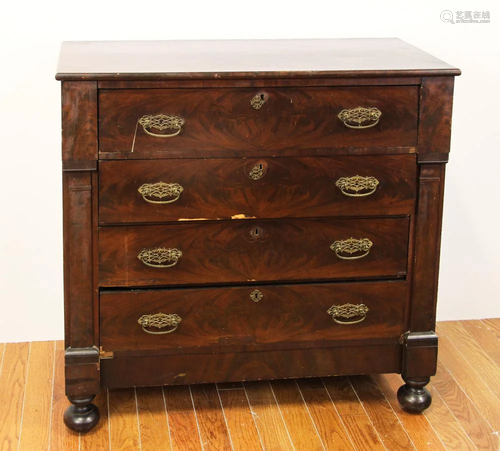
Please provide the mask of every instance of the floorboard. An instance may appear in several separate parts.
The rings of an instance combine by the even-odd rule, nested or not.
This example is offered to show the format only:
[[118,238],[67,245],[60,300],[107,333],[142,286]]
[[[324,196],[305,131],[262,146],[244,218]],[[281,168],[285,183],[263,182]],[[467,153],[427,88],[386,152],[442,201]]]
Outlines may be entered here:
[[377,384],[371,376],[354,376],[349,378],[358,398],[363,405],[373,425],[386,448],[392,450],[414,450],[415,448],[389,403]]
[[295,381],[296,380],[278,380],[270,382],[272,390],[286,425],[294,447],[298,451],[303,451],[325,450],[324,445],[318,433],[314,423]]
[[364,407],[360,402],[347,378],[343,377],[339,378],[324,378],[323,381],[328,392],[349,434],[354,445],[357,450],[384,450],[385,448]]
[[170,432],[170,437],[173,451],[198,451],[202,450],[200,434],[196,416],[193,405],[191,391],[189,386],[163,387]]
[[446,449],[440,439],[424,414],[407,414],[400,409],[396,394],[403,381],[400,376],[395,374],[386,374],[384,375],[375,375],[374,378],[378,384],[394,411],[416,449],[419,451],[442,451]]
[[353,450],[355,449],[348,433],[320,377],[319,378],[306,379],[298,380],[297,383],[319,434],[326,449],[331,450]]
[[53,393],[54,370],[55,342],[51,341],[35,342],[31,343],[30,357],[25,388],[23,420],[23,424],[32,426],[24,428],[21,433],[18,451],[46,451],[49,447],[49,441],[51,426],[51,417]]
[[22,425],[23,427],[23,410],[25,394],[25,386],[26,382],[30,351],[30,343],[26,343],[12,344],[6,344],[3,358],[2,371],[0,375],[0,398],[2,405],[0,412],[0,451],[6,451],[17,450],[19,445],[19,441]]
[[219,395],[231,440],[234,451],[262,451],[263,449],[259,435],[248,401],[244,387],[241,384],[241,388],[234,388],[226,389],[218,387],[219,391]]
[[277,451],[281,450],[294,449],[289,433],[278,405],[275,397],[268,382],[266,381],[260,381],[256,382],[245,382],[244,385],[248,398],[250,407],[258,430],[260,438],[265,450]]
[[228,430],[217,389],[214,384],[207,384],[203,385],[195,385],[191,386],[191,390],[202,444],[204,450],[223,451],[232,450],[232,447]]
[[97,427],[87,433],[79,434],[66,429],[61,418],[68,405],[64,392],[64,345],[62,341],[0,344],[0,451],[151,451],[246,451],[383,450],[387,451],[500,450],[500,319],[488,319],[439,323],[437,329],[439,336],[438,370],[428,387],[434,399],[431,407],[422,414],[407,414],[399,406],[395,392],[403,383],[400,376],[395,374],[229,383],[186,386],[142,388],[102,391],[94,401],[101,413],[101,420]]

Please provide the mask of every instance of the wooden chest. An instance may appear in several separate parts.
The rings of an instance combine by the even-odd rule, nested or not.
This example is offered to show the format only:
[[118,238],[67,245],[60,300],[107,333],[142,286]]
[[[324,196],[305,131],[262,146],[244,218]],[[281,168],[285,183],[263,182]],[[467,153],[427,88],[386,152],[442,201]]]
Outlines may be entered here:
[[347,40],[255,41],[85,42],[63,43],[57,79],[62,80],[62,148],[64,183],[64,229],[66,394],[72,404],[65,413],[65,423],[74,430],[88,430],[100,420],[92,399],[103,388],[393,372],[402,374],[405,382],[397,394],[403,409],[420,412],[432,402],[425,386],[436,369],[437,337],[434,331],[445,165],[449,154],[453,83],[460,71],[397,39],[351,39]]

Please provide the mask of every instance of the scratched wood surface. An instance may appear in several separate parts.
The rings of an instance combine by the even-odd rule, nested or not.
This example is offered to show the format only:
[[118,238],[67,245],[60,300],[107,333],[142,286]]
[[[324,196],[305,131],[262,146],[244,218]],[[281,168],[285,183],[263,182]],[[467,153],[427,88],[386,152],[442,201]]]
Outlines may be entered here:
[[104,391],[95,399],[103,417],[98,427],[86,434],[77,434],[66,429],[62,422],[62,413],[67,405],[64,394],[63,377],[63,342],[38,342],[0,345],[0,451],[23,450],[35,451],[102,450],[235,450],[401,450],[500,450],[499,430],[500,402],[496,381],[500,374],[500,319],[439,323],[440,347],[438,372],[429,385],[433,398],[433,405],[421,415],[406,414],[399,408],[395,393],[402,382],[397,374],[382,375],[198,385],[190,386],[141,388]]

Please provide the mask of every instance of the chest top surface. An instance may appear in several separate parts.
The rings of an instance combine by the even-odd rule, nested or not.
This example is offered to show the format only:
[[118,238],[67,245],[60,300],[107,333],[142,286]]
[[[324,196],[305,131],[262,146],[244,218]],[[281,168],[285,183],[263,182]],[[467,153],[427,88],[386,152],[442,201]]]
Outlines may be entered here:
[[356,39],[255,40],[222,40],[146,41],[64,42],[62,45],[56,78],[60,80],[98,80],[210,78],[295,77],[335,77],[460,75],[460,70],[397,38],[360,38]]

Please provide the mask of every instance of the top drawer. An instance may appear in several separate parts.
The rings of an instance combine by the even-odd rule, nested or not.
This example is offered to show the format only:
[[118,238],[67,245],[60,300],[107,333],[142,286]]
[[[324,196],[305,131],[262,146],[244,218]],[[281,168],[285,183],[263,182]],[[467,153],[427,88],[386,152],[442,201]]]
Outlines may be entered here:
[[417,140],[418,86],[378,86],[374,87],[324,88],[196,89],[101,90],[99,94],[99,147],[103,158],[147,158],[230,155],[248,151],[258,153],[276,152],[282,154],[309,149],[328,149],[352,147],[415,147]]

